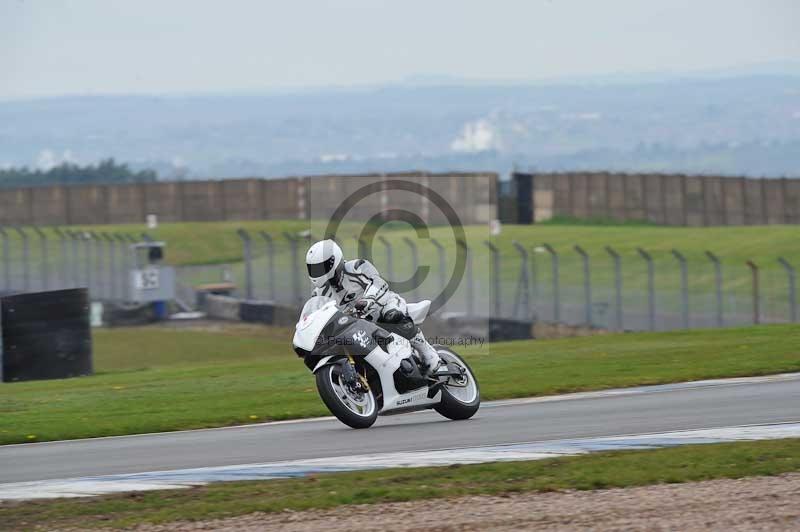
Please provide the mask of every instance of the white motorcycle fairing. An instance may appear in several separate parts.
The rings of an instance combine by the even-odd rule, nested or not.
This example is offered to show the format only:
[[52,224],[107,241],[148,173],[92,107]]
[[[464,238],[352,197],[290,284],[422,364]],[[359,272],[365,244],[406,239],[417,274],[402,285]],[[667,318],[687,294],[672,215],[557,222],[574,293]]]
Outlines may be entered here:
[[[296,325],[296,329],[293,339],[293,344],[310,352],[315,346],[317,339],[330,318],[339,311],[334,300],[330,300],[326,302],[320,300],[330,298],[312,298],[306,303],[301,314],[301,318]],[[316,305],[311,302],[316,299]]]
[[421,387],[401,394],[396,390],[394,382],[394,374],[399,368],[402,360],[413,355],[413,349],[409,341],[401,336],[392,333],[393,341],[388,344],[388,354],[380,348],[373,350],[365,359],[379,375],[383,392],[383,406],[378,415],[385,415],[419,409],[430,408],[441,401],[441,391],[437,391],[433,398],[428,398],[428,387]]
[[[378,345],[362,358],[378,374],[383,394],[383,404],[379,412],[380,416],[429,408],[441,402],[442,392],[438,390],[430,399],[428,395],[429,386],[423,386],[403,393],[397,392],[393,375],[399,370],[402,360],[412,357],[414,351],[409,341],[398,334],[391,333],[392,341],[387,344],[386,351]],[[293,345],[310,352],[317,346],[318,339],[326,325],[340,312],[333,299],[317,296],[308,301],[304,307],[293,338]],[[417,322],[424,320],[430,306],[430,300],[408,305],[409,315]],[[337,363],[343,355],[329,355],[322,357],[315,365],[311,373],[315,373],[325,366]],[[341,323],[358,321],[354,318],[341,316]]]

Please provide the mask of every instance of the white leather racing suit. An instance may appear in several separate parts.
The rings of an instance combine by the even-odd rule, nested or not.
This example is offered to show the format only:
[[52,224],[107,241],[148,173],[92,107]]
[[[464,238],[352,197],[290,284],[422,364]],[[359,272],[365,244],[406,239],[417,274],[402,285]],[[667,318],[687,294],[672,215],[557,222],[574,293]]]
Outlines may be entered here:
[[[344,261],[340,280],[333,279],[322,287],[318,287],[313,290],[312,296],[324,296],[333,298],[341,309],[348,309],[353,307],[358,300],[374,300],[366,315],[374,321],[381,320],[390,310],[395,310],[407,317],[407,305],[405,300],[396,293],[390,290],[387,282],[382,278],[377,270],[370,262],[363,259]],[[435,369],[439,366],[440,358],[437,352],[425,339],[421,330],[416,326],[416,335],[409,339],[422,358],[423,362],[428,368]]]

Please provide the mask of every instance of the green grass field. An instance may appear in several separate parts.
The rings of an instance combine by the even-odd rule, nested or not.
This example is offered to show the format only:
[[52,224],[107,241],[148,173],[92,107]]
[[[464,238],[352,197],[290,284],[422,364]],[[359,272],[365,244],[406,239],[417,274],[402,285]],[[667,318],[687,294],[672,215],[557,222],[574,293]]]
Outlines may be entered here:
[[[235,325],[207,330],[152,327],[94,331],[96,376],[61,380],[0,384],[0,442],[4,444],[210,427],[329,414],[317,395],[312,376],[290,349],[290,330]],[[702,379],[800,371],[800,325],[780,325],[749,328],[662,333],[612,335],[553,340],[524,341],[488,344],[463,351],[480,382],[485,400]]]
[[[779,255],[800,264],[800,227],[775,225],[767,226],[687,228],[644,225],[580,225],[569,223],[525,226],[506,225],[499,236],[490,238],[487,227],[468,225],[465,229],[469,243],[479,249],[483,240],[490,240],[504,250],[504,259],[516,256],[510,242],[517,241],[527,246],[534,246],[548,243],[564,253],[574,254],[572,247],[578,244],[597,257],[605,255],[604,246],[612,246],[624,256],[636,257],[635,248],[642,247],[658,256],[669,253],[672,248],[680,249],[689,259],[706,261],[704,251],[710,250],[733,264],[752,259],[770,266]],[[200,265],[242,261],[242,245],[235,234],[236,229],[243,228],[253,233],[263,230],[277,238],[280,245],[285,245],[280,235],[285,231],[295,233],[304,230],[311,230],[314,236],[320,237],[324,228],[323,222],[292,221],[268,221],[167,223],[147,232],[155,238],[166,241],[169,246],[168,262],[177,265]],[[377,235],[384,235],[402,249],[401,237],[415,235],[413,230],[402,224],[390,224]],[[361,228],[360,224],[344,223],[339,237],[352,256],[357,249],[353,237]],[[146,229],[142,224],[86,227],[90,230],[129,233],[137,236]],[[431,227],[430,235],[450,249],[453,237],[450,227]],[[432,246],[420,242],[421,257],[434,257]],[[376,255],[382,255],[383,247],[377,244]]]
[[800,439],[699,445],[644,451],[623,451],[535,461],[329,474],[306,478],[264,481],[221,483],[191,489],[115,495],[105,497],[12,503],[0,503],[0,526],[9,530],[68,528],[128,527],[148,523],[167,523],[179,520],[198,521],[253,513],[326,508],[347,504],[365,504],[435,498],[573,489],[585,490],[779,474],[800,470]]

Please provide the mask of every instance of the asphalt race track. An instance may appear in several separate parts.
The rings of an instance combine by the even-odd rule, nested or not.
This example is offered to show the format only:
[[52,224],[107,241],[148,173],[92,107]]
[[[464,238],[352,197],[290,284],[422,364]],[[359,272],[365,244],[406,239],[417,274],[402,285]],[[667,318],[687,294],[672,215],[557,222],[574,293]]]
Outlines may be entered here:
[[14,445],[0,447],[0,483],[4,483],[228,465],[245,464],[387,452],[424,450],[602,436],[611,436],[691,429],[800,421],[800,374],[701,382],[627,389],[535,399],[487,402],[471,421],[450,422],[432,411],[380,418],[373,428],[365,430],[350,429],[331,418],[171,433]]

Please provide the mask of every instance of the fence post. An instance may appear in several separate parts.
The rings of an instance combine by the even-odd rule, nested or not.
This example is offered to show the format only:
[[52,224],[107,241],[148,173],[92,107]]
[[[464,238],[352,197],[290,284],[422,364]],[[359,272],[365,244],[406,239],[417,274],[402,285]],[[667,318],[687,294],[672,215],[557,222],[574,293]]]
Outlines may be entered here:
[[501,290],[500,275],[501,275],[499,250],[494,244],[487,240],[483,244],[489,249],[492,259],[491,269],[492,275],[492,283],[494,294],[494,316],[498,318],[501,317],[501,305],[502,301]]
[[[130,245],[131,244],[135,245],[141,243],[142,239],[137,239],[134,235],[127,233],[123,234],[126,238],[129,245],[127,247],[126,259],[128,266],[128,270],[139,267],[137,251],[135,247]],[[132,296],[132,286],[126,270],[126,296],[129,300]]]
[[593,322],[592,309],[591,276],[590,278],[590,260],[589,256],[581,246],[575,244],[574,249],[581,256],[583,267],[583,282],[585,306],[585,322],[588,327],[591,327]]
[[13,229],[18,233],[22,241],[22,259],[23,281],[22,288],[24,292],[30,291],[30,251],[28,235],[21,227],[15,226]]
[[538,269],[536,253],[534,252],[533,254],[529,254],[530,272],[531,294],[533,302],[532,305],[532,314],[538,318],[539,292]]
[[47,290],[49,286],[48,243],[46,234],[37,226],[32,226],[32,228],[39,238],[40,246],[40,256],[41,260],[40,269],[40,274],[42,277],[42,281],[41,286],[43,290]]
[[129,241],[124,234],[116,233],[114,236],[119,243],[120,257],[119,271],[122,275],[119,275],[119,281],[122,283],[120,293],[120,297],[124,300],[129,300],[129,294],[130,284],[127,278],[129,266],[130,266],[130,254],[126,250],[126,245]]
[[418,301],[418,289],[416,276],[418,269],[418,252],[417,247],[415,242],[408,237],[403,237],[403,241],[407,244],[410,249],[411,256],[412,262],[412,276],[411,280],[413,284],[412,295],[414,301]]
[[90,293],[94,291],[92,285],[93,284],[92,265],[92,250],[93,246],[90,232],[83,231],[80,233],[83,244],[85,261],[85,272],[86,286]]
[[[139,266],[137,259],[136,249],[132,246],[129,245],[127,250],[126,257],[127,263],[129,266],[128,270]],[[132,295],[132,286],[129,277],[126,272],[125,294],[127,299],[131,299]],[[142,242],[142,238],[138,239],[133,235],[128,233],[124,234],[129,244],[138,244]]]
[[388,278],[387,280],[391,286],[391,284],[394,280],[393,265],[393,252],[391,243],[383,236],[379,236],[378,239],[384,246],[386,250],[387,272]]
[[467,314],[469,316],[474,316],[474,282],[473,271],[472,256],[468,245],[465,240],[457,239],[457,245],[464,248],[465,258],[465,274],[467,281],[466,292]]
[[252,259],[252,242],[250,236],[243,228],[239,228],[236,232],[242,241],[243,245],[243,251],[245,271],[245,296],[247,300],[253,300],[253,282]]
[[560,299],[560,273],[559,256],[555,249],[549,244],[545,243],[542,247],[549,253],[551,257],[553,305],[553,318],[556,323],[560,322],[560,312],[561,308]]
[[269,295],[270,299],[274,302],[276,301],[275,278],[274,253],[274,242],[271,235],[262,230],[258,232],[265,242],[267,255],[268,269]]
[[287,232],[285,230],[282,234],[289,243],[292,263],[292,277],[293,295],[295,303],[299,303],[301,299],[300,293],[299,276],[299,264],[297,255],[298,245],[297,239]]
[[788,278],[788,285],[789,291],[788,295],[789,299],[790,321],[795,323],[797,320],[797,310],[796,287],[796,270],[787,260],[780,256],[777,261],[785,268]]
[[108,250],[108,274],[107,278],[108,282],[108,287],[105,295],[113,301],[116,297],[116,286],[115,282],[116,266],[116,244],[114,238],[106,233],[102,233],[101,236],[106,241]]
[[655,314],[655,297],[654,274],[654,265],[651,255],[641,248],[637,248],[637,251],[641,257],[645,260],[647,265],[648,305],[648,326],[650,331],[655,330],[656,317]]
[[94,281],[98,297],[102,297],[105,291],[104,284],[104,271],[105,267],[104,263],[103,244],[103,240],[97,232],[93,231],[89,231],[89,234],[92,240],[94,252],[95,270]]
[[366,241],[358,235],[353,235],[353,239],[355,240],[356,244],[357,258],[367,260],[374,264],[374,258],[371,254],[367,249]]
[[54,227],[53,230],[59,238],[60,276],[61,288],[67,288],[69,279],[70,262],[67,249],[67,237],[61,229]]
[[720,328],[724,326],[723,307],[723,294],[722,290],[723,282],[721,260],[714,254],[710,251],[706,251],[705,254],[713,264],[715,272],[715,283],[716,305],[716,325]]
[[70,288],[77,288],[80,283],[78,277],[80,274],[80,267],[78,264],[78,237],[72,229],[67,229],[67,235],[69,238],[69,262],[70,276],[72,279],[70,282]]
[[439,284],[439,290],[441,294],[444,290],[446,281],[445,272],[446,267],[445,252],[444,246],[434,238],[430,238],[430,241],[437,251],[439,270],[438,274]]
[[688,284],[688,279],[687,262],[684,256],[680,252],[673,248],[670,253],[678,260],[680,268],[681,284],[681,308],[682,326],[685,330],[689,328],[689,307]]
[[760,289],[759,268],[753,261],[749,260],[745,262],[751,270],[752,276],[752,286],[753,308],[753,324],[760,324]]
[[73,230],[67,230],[67,234],[70,239],[71,264],[72,270],[71,274],[72,278],[72,287],[75,288],[79,287],[81,283],[81,245],[79,236],[77,230]]
[[4,228],[0,227],[0,237],[2,237],[3,272],[4,286],[4,290],[10,290],[11,279],[10,274],[10,255],[8,235]]
[[621,257],[614,249],[607,245],[604,250],[612,257],[614,264],[615,305],[615,321],[616,329],[619,331],[623,330],[623,309],[622,284]]
[[357,246],[357,252],[358,258],[365,259],[368,257],[366,242],[362,238],[357,235],[352,236],[356,240]]
[[520,255],[520,270],[515,298],[513,314],[514,318],[518,316],[518,310],[521,304],[523,311],[523,319],[527,319],[531,318],[529,297],[528,252],[518,241],[512,241],[512,244]]
[[83,287],[84,270],[83,272],[85,257],[85,247],[83,243],[83,236],[80,229],[73,230],[69,230],[68,234],[71,240],[71,243],[73,259],[72,263],[73,269],[73,281],[74,287]]

